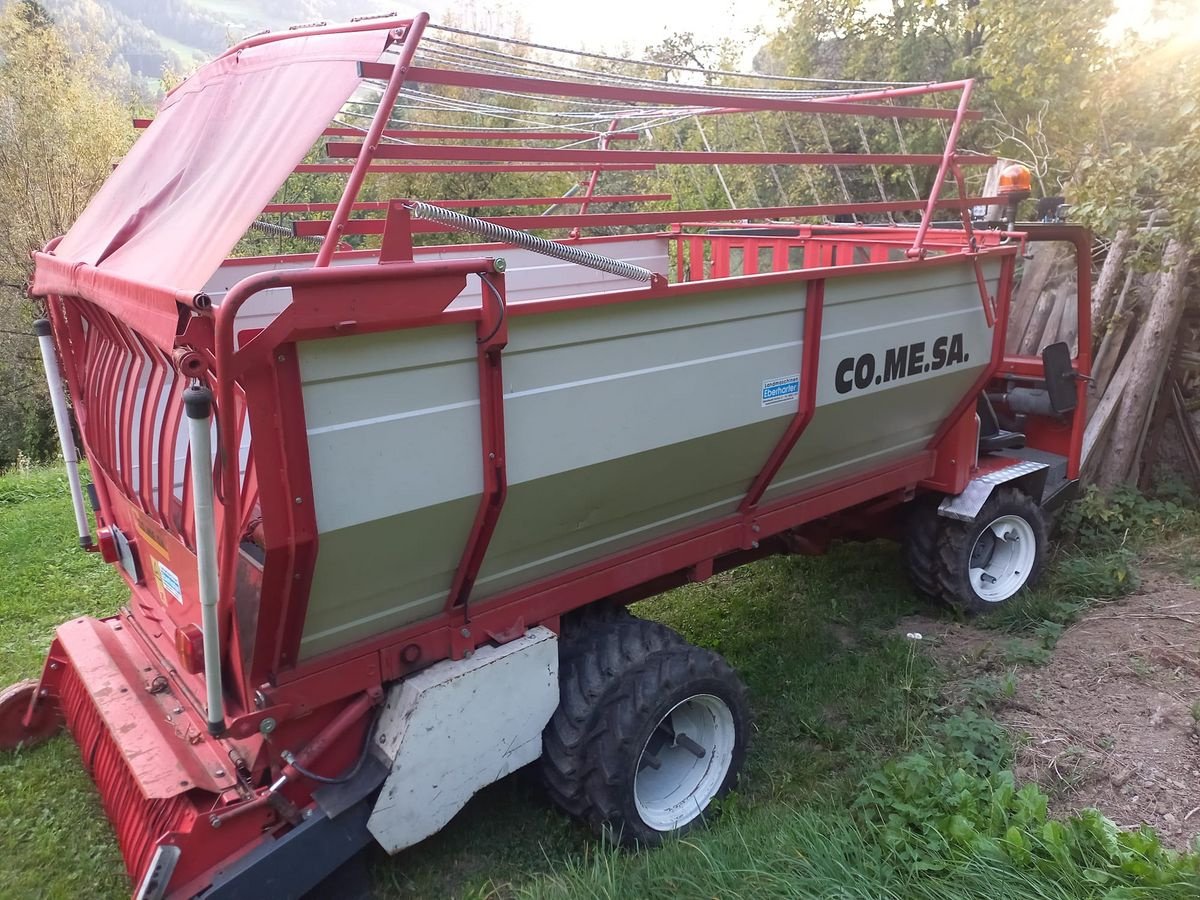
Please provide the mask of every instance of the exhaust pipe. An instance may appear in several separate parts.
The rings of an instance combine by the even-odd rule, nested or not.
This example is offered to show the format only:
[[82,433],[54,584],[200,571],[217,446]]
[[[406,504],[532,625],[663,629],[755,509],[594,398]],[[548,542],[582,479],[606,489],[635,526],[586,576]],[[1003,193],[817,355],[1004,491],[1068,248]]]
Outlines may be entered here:
[[213,463],[210,427],[213,394],[201,385],[191,385],[183,391],[183,398],[188,420],[198,578],[202,619],[201,623],[207,703],[207,724],[210,735],[219,736],[225,731],[223,707],[221,660],[217,606],[219,596],[215,522],[213,504],[214,489],[212,473]]
[[84,502],[79,472],[77,450],[74,440],[49,320],[41,317],[34,324],[34,331],[37,336],[62,453],[66,468],[80,545],[85,550],[91,550],[93,546],[90,524]]

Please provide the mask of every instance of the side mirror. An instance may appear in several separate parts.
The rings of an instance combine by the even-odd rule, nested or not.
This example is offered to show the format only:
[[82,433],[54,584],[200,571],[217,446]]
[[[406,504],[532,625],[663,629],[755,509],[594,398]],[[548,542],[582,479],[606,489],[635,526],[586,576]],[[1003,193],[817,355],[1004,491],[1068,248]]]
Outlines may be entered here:
[[1079,377],[1072,367],[1070,348],[1066,342],[1058,342],[1046,346],[1042,352],[1045,384],[1051,408],[1060,415],[1074,411],[1077,406],[1077,395],[1076,382]]

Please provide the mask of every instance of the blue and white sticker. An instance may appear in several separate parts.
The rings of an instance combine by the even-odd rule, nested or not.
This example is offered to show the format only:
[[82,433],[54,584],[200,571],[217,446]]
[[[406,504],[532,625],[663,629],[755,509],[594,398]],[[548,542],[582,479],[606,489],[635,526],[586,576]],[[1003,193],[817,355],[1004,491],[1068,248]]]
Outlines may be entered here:
[[183,603],[181,585],[178,576],[165,565],[154,559],[154,568],[157,579],[165,591],[175,598],[178,602]]
[[761,402],[763,407],[774,405],[797,399],[799,395],[800,377],[799,373],[772,379],[764,380],[762,384]]

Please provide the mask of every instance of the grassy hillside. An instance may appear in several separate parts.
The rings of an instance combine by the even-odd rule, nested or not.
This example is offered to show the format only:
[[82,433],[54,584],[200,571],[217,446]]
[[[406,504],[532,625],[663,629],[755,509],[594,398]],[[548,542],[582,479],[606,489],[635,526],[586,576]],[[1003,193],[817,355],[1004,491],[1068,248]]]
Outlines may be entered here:
[[[653,853],[616,852],[549,806],[530,771],[522,771],[481,792],[442,833],[391,859],[380,852],[371,860],[374,884],[380,898],[755,898],[830,898],[959,900],[1193,898],[1200,895],[1200,858],[1165,852],[1151,831],[1121,833],[1095,812],[1059,821],[1047,817],[1045,796],[1033,785],[1017,790],[1011,770],[1012,748],[1007,734],[986,715],[987,691],[967,703],[951,702],[945,676],[896,623],[914,609],[930,612],[903,584],[896,547],[880,543],[842,547],[826,558],[768,559],[639,605],[638,613],[668,622],[688,638],[721,651],[749,682],[756,719],[754,743],[740,794],[727,801],[712,827]],[[55,625],[75,615],[106,615],[126,593],[108,566],[77,549],[65,478],[57,468],[0,475],[0,685],[37,674]],[[0,755],[0,897],[128,897],[123,865],[75,746],[65,735],[35,750]],[[1009,622],[1031,627],[1115,588],[1100,578],[1076,585],[1081,557],[1061,561],[1048,587]]]
[[185,73],[243,37],[267,28],[276,30],[314,21],[345,21],[356,16],[394,11],[397,4],[377,0],[196,0],[39,0],[55,21],[84,45],[92,41],[110,55],[109,64],[135,82],[155,82],[166,69]]

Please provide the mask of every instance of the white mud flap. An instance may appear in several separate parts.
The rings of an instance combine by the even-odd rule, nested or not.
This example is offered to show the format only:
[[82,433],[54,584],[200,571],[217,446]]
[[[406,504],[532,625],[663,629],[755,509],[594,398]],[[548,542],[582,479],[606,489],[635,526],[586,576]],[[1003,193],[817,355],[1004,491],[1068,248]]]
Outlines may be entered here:
[[398,852],[441,830],[479,789],[536,760],[542,753],[542,731],[559,703],[557,636],[539,625],[520,638],[501,646],[479,648],[470,659],[441,662],[391,687],[377,726],[374,751],[391,769],[367,824],[371,833],[390,854]]

